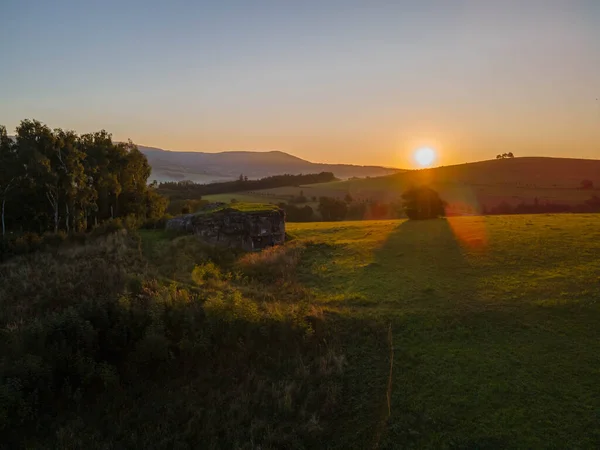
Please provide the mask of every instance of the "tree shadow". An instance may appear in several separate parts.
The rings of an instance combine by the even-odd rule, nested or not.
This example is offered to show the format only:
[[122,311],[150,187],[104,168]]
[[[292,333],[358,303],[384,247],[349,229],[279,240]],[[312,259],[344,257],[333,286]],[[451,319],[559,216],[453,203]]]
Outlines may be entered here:
[[386,313],[393,311],[405,313],[435,307],[440,303],[456,302],[457,293],[464,295],[465,291],[475,293],[475,285],[470,289],[465,290],[465,283],[470,283],[471,268],[465,253],[469,250],[457,235],[456,226],[446,219],[423,221],[405,221],[389,234],[383,244],[373,251],[373,261],[365,266],[353,279],[352,288],[362,294],[362,306],[372,306]]

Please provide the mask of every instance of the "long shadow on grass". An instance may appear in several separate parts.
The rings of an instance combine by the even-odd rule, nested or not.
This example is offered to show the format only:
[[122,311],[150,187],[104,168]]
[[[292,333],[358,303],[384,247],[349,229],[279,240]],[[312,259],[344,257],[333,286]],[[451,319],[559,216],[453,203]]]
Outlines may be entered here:
[[[591,310],[546,310],[523,304],[517,310],[499,305],[488,307],[479,301],[478,283],[487,273],[480,267],[471,265],[475,251],[485,251],[482,240],[476,238],[473,230],[464,230],[472,220],[407,222],[398,226],[374,252],[373,262],[355,277],[355,285],[364,289],[364,307],[352,309],[355,314],[369,314],[390,325],[393,347],[366,358],[387,360],[386,376],[377,375],[379,386],[371,391],[380,405],[378,415],[365,416],[364,421],[372,424],[373,448],[469,448],[476,449],[545,447],[550,441],[563,448],[593,448],[598,441],[598,427],[593,425],[598,409],[598,389],[593,382],[597,341],[593,341]],[[367,375],[363,365],[352,366]],[[377,367],[386,366],[379,361]]]
[[470,282],[470,268],[462,247],[456,236],[455,231],[447,220],[433,220],[429,221],[403,221],[386,239],[383,244],[373,252],[373,261],[367,265],[355,277],[354,287],[363,294],[364,306],[372,306],[382,312],[399,314],[439,307],[441,302],[445,308],[449,302],[455,303],[457,291],[463,293],[473,291],[465,288],[465,284]]
[[[465,283],[469,283],[469,266],[459,242],[449,222],[444,219],[418,222],[404,221],[390,233],[379,247],[373,250],[371,262],[356,260],[356,265],[362,265],[362,269],[356,270],[347,280],[345,298],[337,304],[359,323],[367,318],[380,329],[380,341],[378,346],[357,343],[349,358],[348,379],[357,385],[348,387],[351,396],[346,409],[355,411],[357,415],[353,421],[355,428],[355,437],[361,434],[368,448],[381,448],[391,445],[404,446],[415,442],[414,435],[427,428],[427,417],[417,408],[398,400],[397,395],[400,388],[396,371],[406,370],[397,358],[404,359],[402,344],[404,334],[419,335],[428,328],[435,328],[440,320],[439,312],[446,311],[456,304],[455,291],[465,292]],[[352,447],[352,442],[342,442],[341,449],[344,445]],[[390,364],[391,360],[396,360],[396,367]],[[332,258],[336,249],[331,250]]]

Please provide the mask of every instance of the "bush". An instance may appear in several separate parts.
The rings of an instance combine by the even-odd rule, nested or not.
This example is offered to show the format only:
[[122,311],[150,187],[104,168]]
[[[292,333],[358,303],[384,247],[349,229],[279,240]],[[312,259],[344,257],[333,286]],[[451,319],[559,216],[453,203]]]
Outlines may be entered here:
[[220,269],[212,262],[210,261],[200,265],[196,265],[192,272],[192,278],[195,283],[200,286],[207,284],[213,284],[221,280],[222,277]]
[[241,272],[253,278],[265,281],[282,280],[292,279],[304,248],[301,244],[293,243],[289,243],[285,245],[271,247],[258,252],[246,254],[239,259],[236,266]]
[[161,217],[162,218],[149,219],[144,222],[141,227],[143,229],[155,229],[162,230],[166,228],[166,224],[169,220],[173,218],[173,216],[169,214],[167,214]]
[[115,233],[126,228],[123,222],[119,217],[115,219],[110,219],[104,222],[93,228],[91,234],[93,237],[97,237],[104,236]]
[[67,240],[68,236],[66,232],[62,231],[58,231],[57,233],[53,233],[47,232],[42,236],[42,246],[46,249],[58,248],[62,244]]
[[[321,430],[333,417],[341,395],[339,377],[343,373],[345,358],[314,334],[321,315],[306,302],[286,304],[256,300],[242,292],[245,280],[236,287],[217,263],[197,260],[207,256],[188,239],[178,238],[164,245],[157,259],[162,263],[162,251],[174,261],[184,259],[187,272],[186,284],[160,282],[163,273],[142,258],[138,236],[123,231],[99,237],[80,247],[59,246],[56,255],[45,252],[21,256],[0,266],[0,329],[0,431],[6,448],[184,448],[202,441],[211,447],[247,448],[250,438],[256,448],[281,448],[292,442],[300,448],[315,447],[323,437]],[[290,276],[300,255],[301,246],[287,246],[245,256],[243,267],[260,272],[275,270],[270,276],[281,277],[280,266],[286,267],[285,276]],[[189,287],[190,276],[201,285]]]

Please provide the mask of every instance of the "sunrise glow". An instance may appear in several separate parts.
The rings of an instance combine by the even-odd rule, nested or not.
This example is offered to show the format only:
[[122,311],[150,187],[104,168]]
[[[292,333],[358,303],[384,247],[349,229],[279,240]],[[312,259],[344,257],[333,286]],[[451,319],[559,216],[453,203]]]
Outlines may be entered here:
[[432,165],[435,161],[437,157],[437,153],[434,148],[427,147],[423,147],[418,149],[414,153],[414,159],[420,167],[428,167]]

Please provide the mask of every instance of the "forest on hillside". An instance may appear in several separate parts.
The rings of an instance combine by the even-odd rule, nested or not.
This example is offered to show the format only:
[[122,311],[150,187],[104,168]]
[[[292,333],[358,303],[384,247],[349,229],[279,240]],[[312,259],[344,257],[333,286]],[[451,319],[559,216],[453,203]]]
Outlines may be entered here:
[[85,231],[109,219],[128,217],[138,221],[163,217],[168,201],[156,192],[155,185],[148,185],[151,168],[146,158],[131,141],[124,143],[113,142],[111,134],[104,130],[80,135],[71,130],[52,129],[36,120],[24,120],[17,126],[15,138],[9,138],[5,126],[0,126],[0,193],[2,236],[11,231],[43,233],[49,231]]
[[241,173],[237,180],[204,184],[200,184],[189,181],[171,182],[163,182],[158,185],[158,192],[172,199],[180,199],[197,198],[203,195],[219,194],[268,189],[287,186],[298,186],[312,184],[332,182],[337,180],[332,172],[320,172],[322,173],[302,174],[285,174],[266,177],[255,180],[248,179],[248,177]]

